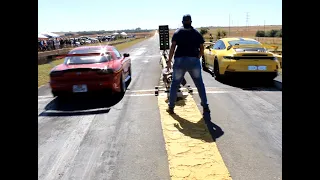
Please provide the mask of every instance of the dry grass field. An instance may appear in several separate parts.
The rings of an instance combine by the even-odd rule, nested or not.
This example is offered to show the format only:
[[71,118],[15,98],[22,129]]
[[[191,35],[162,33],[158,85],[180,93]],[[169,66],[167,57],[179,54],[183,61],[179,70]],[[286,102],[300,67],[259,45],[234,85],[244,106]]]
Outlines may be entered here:
[[[269,31],[273,29],[278,30],[282,29],[282,25],[268,25],[264,26],[249,26],[248,28],[244,26],[230,27],[230,35],[229,32],[229,27],[208,27],[209,29],[208,33],[204,35],[204,37],[208,42],[210,33],[215,37],[216,34],[218,29],[221,29],[226,31],[227,33],[227,37],[242,37],[253,38],[264,44],[275,45],[279,46],[279,49],[282,49],[282,38],[274,37],[255,37],[255,35],[258,30],[262,30]],[[169,33],[171,38],[175,31],[173,28]],[[199,30],[200,32],[200,28],[196,28]]]

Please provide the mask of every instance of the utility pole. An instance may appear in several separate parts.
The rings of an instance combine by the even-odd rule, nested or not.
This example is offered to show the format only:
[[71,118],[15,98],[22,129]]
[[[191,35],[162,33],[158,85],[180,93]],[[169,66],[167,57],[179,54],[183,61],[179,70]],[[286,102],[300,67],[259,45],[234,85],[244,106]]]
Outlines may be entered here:
[[239,32],[239,20],[237,20],[237,32]]
[[264,34],[265,32],[265,19],[264,21]]
[[246,12],[246,20],[247,32],[249,28],[249,12]]
[[229,34],[228,34],[230,38],[230,13],[229,15]]

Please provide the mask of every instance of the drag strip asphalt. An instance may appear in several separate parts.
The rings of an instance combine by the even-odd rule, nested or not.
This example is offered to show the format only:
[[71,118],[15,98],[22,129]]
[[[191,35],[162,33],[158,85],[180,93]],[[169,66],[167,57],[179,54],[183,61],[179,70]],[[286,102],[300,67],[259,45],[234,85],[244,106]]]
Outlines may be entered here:
[[129,53],[132,60],[132,80],[124,96],[113,96],[72,98],[64,100],[52,97],[49,86],[45,85],[38,89],[38,180],[74,179],[93,180],[99,179],[126,180],[158,180],[181,179],[212,179],[259,180],[282,179],[282,92],[274,85],[248,84],[240,85],[229,82],[220,82],[214,79],[210,73],[202,71],[211,113],[209,121],[201,119],[202,112],[199,96],[190,76],[187,72],[186,80],[194,89],[194,95],[187,95],[187,99],[178,101],[177,117],[165,113],[166,101],[162,96],[154,97],[154,88],[160,84],[160,55],[158,34],[125,50],[120,53]]

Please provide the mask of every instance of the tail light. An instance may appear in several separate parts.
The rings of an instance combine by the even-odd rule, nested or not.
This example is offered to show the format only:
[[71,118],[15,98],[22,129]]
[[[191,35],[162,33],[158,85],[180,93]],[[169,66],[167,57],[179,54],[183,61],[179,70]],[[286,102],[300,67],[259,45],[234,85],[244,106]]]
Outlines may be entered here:
[[252,57],[248,56],[223,56],[224,59],[228,59],[232,60],[230,59],[234,60],[247,59],[263,60],[269,60],[267,59],[271,60],[269,59],[276,61],[277,59],[277,57],[267,56],[259,56],[261,57],[257,56],[250,56]]
[[59,77],[63,76],[64,72],[62,71],[53,71],[50,73],[50,77]]
[[226,59],[239,60],[240,58],[241,57],[228,56],[223,56],[224,59]]
[[233,56],[223,56],[224,59],[233,59]]

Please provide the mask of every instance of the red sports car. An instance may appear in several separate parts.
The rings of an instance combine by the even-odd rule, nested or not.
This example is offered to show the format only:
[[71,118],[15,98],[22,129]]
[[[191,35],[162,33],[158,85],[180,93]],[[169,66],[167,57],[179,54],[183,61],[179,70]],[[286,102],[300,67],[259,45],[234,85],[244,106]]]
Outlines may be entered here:
[[128,53],[120,54],[116,48],[112,46],[85,46],[83,47],[79,47],[72,50],[66,55],[64,63],[58,65],[51,70],[50,75],[50,84],[53,96],[59,96],[68,93],[76,93],[93,92],[103,90],[112,90],[112,92],[125,93],[127,81],[131,80],[131,60]]

